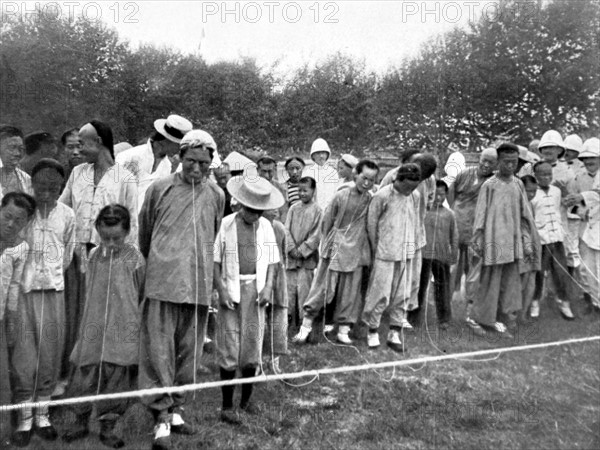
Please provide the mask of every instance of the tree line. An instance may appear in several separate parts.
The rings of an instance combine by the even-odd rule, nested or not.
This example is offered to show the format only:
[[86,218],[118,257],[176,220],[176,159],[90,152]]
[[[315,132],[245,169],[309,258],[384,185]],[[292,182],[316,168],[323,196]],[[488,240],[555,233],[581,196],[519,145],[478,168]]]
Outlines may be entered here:
[[307,154],[313,139],[323,136],[334,150],[359,155],[396,154],[400,148],[421,148],[442,156],[452,144],[474,151],[502,137],[524,144],[551,128],[588,137],[599,133],[600,63],[598,56],[600,37],[600,2],[593,0],[556,0],[546,3],[532,19],[508,15],[494,21],[482,20],[435,37],[423,44],[418,55],[379,75],[366,69],[364,63],[338,52],[315,66],[302,66],[283,80],[270,68],[259,67],[253,59],[207,64],[200,56],[148,45],[134,49],[104,24],[71,18],[44,20],[43,15],[33,20],[9,19],[2,21],[0,37],[0,121],[22,127],[26,133],[43,129],[57,135],[94,117],[111,123],[117,139],[135,144],[151,132],[154,119],[178,112],[212,134],[225,154],[233,150],[249,153],[263,151],[278,157],[293,153]]

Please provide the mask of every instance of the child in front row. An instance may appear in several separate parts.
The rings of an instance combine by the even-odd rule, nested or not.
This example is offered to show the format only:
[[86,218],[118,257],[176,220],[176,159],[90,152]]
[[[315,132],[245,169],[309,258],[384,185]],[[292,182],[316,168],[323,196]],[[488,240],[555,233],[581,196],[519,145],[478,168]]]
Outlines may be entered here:
[[287,214],[286,227],[289,237],[285,251],[288,256],[287,261],[287,273],[290,325],[295,326],[300,325],[303,315],[303,307],[310,290],[314,273],[319,260],[318,248],[321,236],[320,228],[322,215],[322,210],[314,200],[314,194],[316,187],[316,181],[311,177],[302,177],[298,183],[298,190],[300,201],[291,206]]
[[42,159],[32,168],[32,182],[36,204],[36,211],[33,219],[25,231],[25,237],[30,249],[21,279],[21,291],[17,308],[17,322],[19,333],[16,338],[11,360],[14,399],[17,403],[34,401],[45,402],[43,406],[36,409],[34,417],[30,408],[21,409],[18,428],[13,435],[13,443],[17,446],[28,446],[33,426],[39,436],[47,440],[57,439],[57,432],[50,421],[48,404],[59,378],[64,346],[65,312],[64,289],[64,272],[71,262],[73,251],[75,215],[71,208],[58,201],[65,177],[63,166],[54,159]]
[[535,318],[539,317],[539,302],[542,296],[545,272],[549,271],[557,290],[557,301],[559,309],[563,317],[568,320],[573,320],[574,316],[570,307],[570,301],[574,296],[574,287],[567,266],[567,258],[564,243],[566,236],[561,210],[562,194],[559,188],[551,184],[553,180],[553,167],[548,161],[540,161],[533,166],[534,174],[538,184],[538,189],[535,196],[531,202],[535,218],[535,222],[540,238],[542,246],[542,254],[541,258],[542,270],[538,273],[534,298],[531,307],[531,317]]
[[[520,275],[521,281],[522,307],[520,318],[522,322],[526,322],[526,317],[533,300],[535,289],[537,275],[541,269],[541,242],[536,227],[532,227],[531,232],[531,244],[533,251],[530,255],[519,262]],[[535,198],[538,188],[538,183],[535,177],[531,175],[526,175],[520,178],[525,188],[528,201],[527,207],[535,218],[531,201]]]
[[436,186],[435,197],[432,209],[425,215],[425,226],[427,242],[423,252],[423,261],[421,273],[419,295],[419,304],[418,308],[419,314],[417,321],[428,320],[424,315],[424,307],[426,300],[427,287],[432,273],[434,278],[435,294],[435,300],[438,324],[441,329],[446,329],[451,319],[450,266],[456,263],[458,258],[458,230],[454,213],[443,205],[446,199],[448,186],[443,180],[436,180]]
[[[135,390],[137,385],[138,354],[140,319],[138,306],[142,296],[145,268],[143,256],[134,246],[124,242],[131,229],[131,221],[128,209],[118,204],[113,204],[103,207],[94,224],[101,239],[101,244],[91,251],[86,276],[86,300],[78,337],[70,358],[71,363],[75,366],[73,377],[67,389],[67,396],[72,397]],[[97,402],[97,415],[101,425],[100,440],[104,445],[114,448],[124,447],[124,442],[113,432],[116,422],[126,409],[129,402],[121,400]],[[75,423],[63,436],[63,440],[70,442],[84,437],[89,433],[88,423],[92,410],[92,403],[84,403],[72,407],[77,416]]]
[[[9,192],[2,199],[0,210],[0,362],[0,405],[11,404],[11,392],[8,355],[9,345],[13,339],[9,339],[11,332],[11,322],[14,322],[19,298],[21,278],[29,250],[29,246],[20,234],[34,216],[36,207],[35,200],[29,195],[18,192]],[[0,419],[0,437],[3,447],[8,434],[7,430],[9,426],[8,415],[1,414]],[[32,412],[30,408],[26,411],[22,410],[21,417],[31,421]]]

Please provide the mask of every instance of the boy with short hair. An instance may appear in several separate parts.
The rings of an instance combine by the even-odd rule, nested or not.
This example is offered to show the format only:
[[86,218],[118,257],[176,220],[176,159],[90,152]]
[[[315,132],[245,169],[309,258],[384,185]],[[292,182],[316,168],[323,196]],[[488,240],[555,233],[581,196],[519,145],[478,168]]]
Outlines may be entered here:
[[546,161],[540,161],[534,165],[534,173],[539,186],[535,196],[531,202],[535,219],[535,224],[539,233],[542,246],[542,270],[538,273],[535,292],[531,310],[532,317],[536,318],[539,314],[539,302],[542,294],[544,279],[544,272],[549,271],[557,290],[557,300],[561,314],[568,320],[574,320],[569,301],[573,294],[573,287],[567,267],[566,251],[563,242],[566,236],[561,211],[562,194],[560,189],[552,184],[552,165]]
[[518,163],[519,148],[515,145],[510,143],[504,143],[497,148],[498,160],[498,172],[484,183],[479,195],[475,213],[473,240],[474,250],[483,257],[478,295],[472,309],[472,316],[467,318],[467,323],[477,335],[486,334],[481,325],[494,328],[499,333],[510,336],[506,326],[501,320],[505,317],[511,326],[515,323],[515,316],[522,306],[519,271],[519,261],[532,254],[531,241],[531,230],[534,225],[533,217],[527,206],[527,200],[523,184],[514,174]]
[[291,325],[298,325],[303,316],[303,307],[310,290],[314,274],[314,269],[318,266],[319,257],[318,248],[321,236],[320,228],[322,215],[322,210],[314,200],[314,194],[316,187],[316,181],[311,177],[302,177],[298,183],[298,193],[300,201],[290,207],[286,221],[286,227],[289,237],[286,250],[287,258],[287,274],[289,305],[288,313]]
[[367,211],[372,197],[370,192],[380,168],[371,160],[362,160],[357,165],[355,182],[352,187],[338,191],[324,213],[321,230],[323,238],[317,271],[303,309],[304,317],[299,332],[292,340],[299,344],[305,344],[312,329],[313,321],[325,305],[336,301],[334,320],[338,323],[337,341],[343,344],[350,345],[352,341],[349,336],[352,327],[359,318],[361,307],[360,291],[364,267],[371,264],[371,255],[367,232]]
[[[214,278],[219,297],[219,304],[217,343],[221,380],[232,380],[239,369],[243,378],[255,377],[257,368],[261,363],[265,314],[265,308],[272,300],[275,275],[280,258],[273,229],[268,220],[262,217],[263,211],[279,208],[284,205],[284,197],[278,189],[262,177],[251,182],[244,177],[237,177],[229,180],[227,187],[231,195],[242,205],[240,212],[224,217],[215,241],[216,249],[214,257]],[[234,386],[222,386],[223,403],[220,420],[238,425],[241,421],[233,407]],[[243,384],[240,405],[242,410],[251,413],[257,409],[250,402],[253,384]]]
[[[522,299],[523,303],[521,317],[523,322],[532,303],[535,287],[537,273],[541,270],[541,240],[535,226],[531,230],[533,253],[529,256],[520,261],[520,271]],[[537,193],[538,187],[538,183],[536,179],[533,175],[526,175],[520,178],[524,185],[528,201],[528,207],[535,219],[531,202]],[[539,302],[537,313],[539,316]]]
[[448,191],[448,186],[443,180],[436,180],[436,186],[435,197],[432,209],[426,213],[424,224],[426,231],[426,245],[423,250],[423,261],[420,280],[418,314],[415,318],[419,323],[424,317],[425,321],[423,308],[426,301],[427,289],[431,275],[433,272],[435,291],[435,299],[438,323],[440,328],[446,329],[451,319],[450,266],[456,263],[458,256],[458,230],[454,213],[443,205]]
[[[24,334],[17,339],[12,354],[12,366],[14,377],[14,396],[16,402],[27,402],[35,400],[46,403],[35,412],[35,425],[39,435],[48,440],[56,439],[57,433],[50,421],[48,403],[58,381],[63,354],[65,321],[64,282],[64,272],[70,264],[73,252],[75,225],[75,215],[72,209],[58,201],[64,181],[64,169],[58,161],[46,158],[39,161],[32,169],[32,183],[37,206],[34,218],[26,230],[26,239],[30,249],[23,273],[17,314]],[[28,444],[33,420],[23,415],[14,436],[15,445],[22,446]],[[51,329],[60,330],[54,338],[44,338]]]
[[374,196],[369,209],[367,223],[368,234],[374,258],[364,310],[362,314],[362,320],[369,328],[367,339],[369,348],[376,348],[380,346],[378,330],[383,312],[389,308],[390,312],[390,329],[387,340],[388,347],[397,352],[404,352],[404,346],[400,338],[400,332],[407,322],[407,312],[417,306],[410,303],[413,278],[419,275],[413,270],[413,260],[417,253],[420,225],[418,216],[420,195],[416,190],[421,180],[421,170],[417,164],[407,162],[398,169],[394,182],[380,189]]

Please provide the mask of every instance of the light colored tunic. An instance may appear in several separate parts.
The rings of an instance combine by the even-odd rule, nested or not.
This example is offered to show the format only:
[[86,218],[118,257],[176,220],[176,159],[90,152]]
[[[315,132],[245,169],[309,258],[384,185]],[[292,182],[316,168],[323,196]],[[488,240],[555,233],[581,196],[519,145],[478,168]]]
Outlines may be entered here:
[[175,173],[153,183],[147,192],[140,216],[140,230],[139,234],[140,250],[147,260],[147,273],[145,287],[145,297],[166,302],[199,304],[210,306],[212,297],[215,239],[221,223],[225,200],[224,192],[215,184],[207,180],[194,186],[184,181],[182,173]]
[[137,199],[137,188],[134,176],[131,172],[118,164],[113,165],[103,176],[97,186],[94,185],[94,164],[85,163],[79,165],[74,168],[59,200],[74,210],[76,216],[75,229],[75,239],[78,243],[85,244],[90,243],[98,245],[101,241],[94,225],[95,221],[101,209],[110,204],[117,203],[127,208],[131,216],[131,230],[126,242],[137,245],[138,218]]
[[419,247],[420,239],[417,235],[420,226],[418,218],[419,210],[420,194],[415,190],[409,196],[404,196],[394,189],[393,183],[382,188],[374,195],[369,208],[367,226],[369,238],[372,246],[375,250],[375,258],[384,261],[406,261],[414,257]]
[[[221,273],[224,284],[233,303],[240,303],[240,271],[236,220],[237,212],[224,218],[217,236],[214,257],[214,262],[222,264]],[[256,229],[256,279],[257,289],[259,293],[264,289],[266,282],[269,264],[279,264],[280,256],[273,228],[267,219],[260,217]]]
[[518,178],[514,177],[508,182],[501,180],[495,174],[484,183],[480,191],[475,212],[475,219],[473,229],[474,238],[480,233],[483,237],[483,265],[486,266],[511,263],[523,259],[524,254],[523,249],[524,244],[532,242],[530,229],[535,225],[530,208],[526,207],[528,202],[523,184]]
[[459,173],[454,182],[449,189],[447,198],[450,206],[454,212],[456,217],[459,234],[459,244],[469,244],[472,237],[472,230],[478,196],[485,179],[480,179],[477,175],[478,167],[471,167]]
[[15,312],[17,309],[20,291],[20,284],[23,272],[29,251],[29,246],[25,240],[16,245],[5,249],[0,256],[0,320],[4,320],[5,309]]
[[61,291],[65,289],[64,274],[72,259],[74,246],[75,215],[72,209],[62,203],[58,202],[46,219],[42,218],[40,211],[36,210],[34,218],[26,230],[26,239],[30,248],[30,253],[23,273],[22,286],[24,292],[29,292],[33,290],[52,290]]
[[286,229],[288,230],[290,237],[287,241],[286,255],[291,250],[295,248],[299,251],[303,258],[299,260],[288,255],[287,260],[287,269],[293,269],[298,268],[315,269],[318,263],[318,249],[321,237],[321,229],[322,209],[313,201],[306,204],[300,201],[290,207],[286,221]]
[[559,242],[563,242],[565,236],[565,232],[563,226],[563,219],[561,215],[561,190],[555,186],[551,185],[547,192],[539,187],[535,196],[531,202],[535,219],[535,224],[541,239],[541,244],[544,245]]
[[321,245],[321,258],[330,260],[328,269],[339,272],[354,272],[358,267],[370,265],[370,250],[367,232],[367,211],[372,197],[370,193],[364,193],[354,211],[348,224],[342,227],[344,216],[349,213],[349,201],[352,190],[347,188],[337,192],[323,215],[321,232],[324,238]]
[[[33,191],[31,179],[29,175],[18,167],[15,170],[16,179],[18,187],[18,191],[31,195],[33,195]],[[0,202],[6,192],[7,194],[10,190],[4,183],[0,182]],[[2,168],[2,162],[0,159],[0,168]],[[5,180],[0,180],[1,181]]]
[[154,163],[154,155],[150,138],[147,143],[124,151],[116,156],[116,162],[131,172],[134,176],[137,184],[138,196],[138,212],[140,211],[144,200],[145,194],[151,183],[160,178],[171,175],[172,166],[171,162],[166,155],[161,159],[154,172],[152,170]]
[[79,330],[79,336],[71,355],[70,361],[77,366],[83,366],[99,363],[102,354],[102,361],[123,366],[138,365],[140,321],[140,291],[143,285],[145,264],[142,256],[136,248],[130,244],[112,253],[102,245],[92,250],[87,270],[86,281],[86,302]]

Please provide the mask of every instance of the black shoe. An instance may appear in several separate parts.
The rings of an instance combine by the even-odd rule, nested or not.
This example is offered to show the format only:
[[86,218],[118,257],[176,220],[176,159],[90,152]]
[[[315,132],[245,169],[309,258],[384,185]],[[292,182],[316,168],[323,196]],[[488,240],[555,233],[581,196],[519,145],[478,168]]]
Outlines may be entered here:
[[52,425],[49,426],[40,428],[38,427],[35,428],[36,433],[44,440],[53,441],[57,439],[58,435],[55,429]]
[[89,434],[89,430],[87,426],[81,425],[72,428],[65,433],[62,437],[63,441],[68,443],[85,438]]
[[232,409],[223,409],[221,412],[220,417],[221,421],[234,425],[240,425],[242,422],[239,417],[237,413]]
[[31,434],[32,434],[31,430],[27,430],[29,431],[16,431],[12,436],[12,444],[18,447],[24,447],[28,446],[31,438]]
[[100,420],[100,440],[105,446],[113,448],[122,448],[125,444],[123,440],[114,434],[115,420]]
[[240,405],[241,410],[247,413],[252,415],[256,415],[260,414],[260,411],[256,404],[252,402],[250,402],[244,405]]
[[193,435],[197,433],[197,429],[191,425],[187,423],[184,423],[180,425],[171,425],[171,431],[174,433],[184,435]]
[[153,440],[152,450],[169,450],[172,448],[170,436],[166,437],[160,438]]

